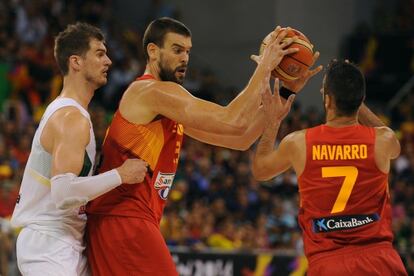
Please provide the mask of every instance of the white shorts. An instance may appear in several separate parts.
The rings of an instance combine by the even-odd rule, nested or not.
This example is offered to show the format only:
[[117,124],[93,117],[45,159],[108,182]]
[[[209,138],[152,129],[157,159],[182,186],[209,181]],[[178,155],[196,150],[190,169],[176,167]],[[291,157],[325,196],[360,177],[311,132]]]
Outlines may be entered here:
[[16,245],[18,267],[23,276],[29,275],[32,276],[61,276],[80,276],[89,275],[87,265],[86,257],[79,251],[73,248],[70,244],[38,231],[25,227],[19,234]]

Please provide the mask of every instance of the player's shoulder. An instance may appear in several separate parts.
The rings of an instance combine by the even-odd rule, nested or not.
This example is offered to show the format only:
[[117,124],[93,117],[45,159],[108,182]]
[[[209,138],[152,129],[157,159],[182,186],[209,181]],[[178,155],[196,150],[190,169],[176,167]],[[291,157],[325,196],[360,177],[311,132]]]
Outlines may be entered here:
[[173,91],[182,90],[183,88],[182,86],[174,82],[167,81],[151,80],[138,80],[140,81],[135,81],[128,87],[127,92],[130,93],[137,95],[140,95],[148,93],[161,93],[169,91]]
[[290,133],[283,138],[281,142],[280,146],[287,149],[293,150],[301,147],[305,140],[305,136],[306,130],[299,130]]
[[395,133],[391,128],[384,126],[382,127],[375,127],[376,133],[376,143],[381,150],[382,151],[387,150],[385,149],[390,149],[390,159],[394,159],[398,157],[401,151],[401,146],[399,141]]
[[88,121],[88,120],[78,107],[74,106],[64,106],[55,111],[53,115],[52,116],[56,118],[58,118],[64,121],[78,120],[83,121]]
[[[159,102],[174,95],[182,95],[184,88],[178,84],[173,82],[160,81],[151,79],[152,80],[142,80],[134,81],[127,89],[122,97],[121,101],[119,106],[122,114],[127,117],[134,117],[138,116],[136,112],[141,113],[152,106],[158,106]],[[135,110],[137,107],[141,109],[141,111]],[[142,117],[142,114],[138,115]],[[130,114],[134,114],[133,116]]]
[[85,129],[89,129],[90,125],[89,120],[77,107],[73,106],[65,106],[55,111],[49,120],[54,125],[57,127],[63,126],[65,128],[75,131],[78,129],[84,130]]
[[[46,123],[42,136],[43,141],[54,141],[54,143],[83,143],[87,144],[89,140],[90,136],[89,135],[91,126],[88,117],[87,119],[78,108],[74,106],[64,106],[55,111],[51,116]],[[47,146],[49,142],[45,142]]]
[[302,129],[302,130],[295,131],[290,133],[283,138],[286,142],[299,142],[303,139],[305,138],[306,133],[306,129]]
[[379,138],[385,139],[386,140],[391,139],[395,139],[396,137],[395,132],[390,128],[386,126],[383,126],[379,127],[375,127],[376,136]]

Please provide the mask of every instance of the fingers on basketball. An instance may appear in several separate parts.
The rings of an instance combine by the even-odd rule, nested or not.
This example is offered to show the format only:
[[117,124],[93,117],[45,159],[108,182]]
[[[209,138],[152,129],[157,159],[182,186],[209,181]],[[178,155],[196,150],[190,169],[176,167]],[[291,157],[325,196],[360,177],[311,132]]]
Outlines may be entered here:
[[[272,72],[272,76],[276,78],[277,77],[286,82],[290,82],[295,80],[305,74],[308,69],[312,66],[319,54],[313,52],[313,45],[305,35],[299,31],[292,28],[286,28],[279,33],[285,32],[286,36],[277,35],[282,43],[286,42],[287,47],[283,50],[287,51],[283,53],[285,55],[279,64]],[[269,34],[262,42],[260,49],[260,53],[262,53],[267,45],[272,41]],[[288,40],[293,38],[290,45]]]

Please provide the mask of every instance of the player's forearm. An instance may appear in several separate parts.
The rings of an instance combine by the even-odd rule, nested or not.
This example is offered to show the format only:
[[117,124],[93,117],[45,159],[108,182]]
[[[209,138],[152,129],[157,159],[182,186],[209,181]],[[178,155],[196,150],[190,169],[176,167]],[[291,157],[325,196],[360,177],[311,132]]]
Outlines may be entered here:
[[230,149],[239,150],[243,151],[249,149],[251,145],[255,142],[263,131],[265,122],[264,112],[260,108],[259,111],[254,117],[254,121],[250,124],[248,128],[243,134],[239,135],[222,135],[212,132],[207,132],[200,129],[185,127],[185,133],[191,137],[198,140],[212,145],[229,148]]
[[359,110],[358,117],[359,123],[366,126],[375,127],[385,126],[385,125],[379,118],[376,114],[375,114],[363,103],[360,108]]
[[282,121],[276,121],[278,122],[266,123],[264,127],[264,131],[258,143],[256,152],[255,159],[258,160],[267,156],[273,151],[276,138],[281,122]]
[[219,135],[212,133],[208,133],[199,130],[193,129],[190,130],[187,128],[186,134],[193,138],[205,143],[216,146],[228,148],[230,149],[244,151],[250,148],[251,145],[256,141],[260,134],[263,130],[263,124],[254,123],[251,128],[248,129],[245,133],[240,136],[234,135]]
[[254,119],[244,134],[240,136],[230,136],[223,140],[223,144],[222,146],[238,150],[245,150],[249,149],[254,142],[259,138],[264,129],[265,125],[265,118],[263,110],[259,109],[256,116],[252,116]]
[[98,175],[85,177],[79,177],[72,173],[68,173],[56,175],[51,178],[51,197],[53,201],[58,209],[66,209],[79,207],[86,204],[89,201],[94,199],[120,185],[121,185],[122,181],[121,177],[116,169],[114,169]]
[[266,181],[269,177],[268,172],[266,164],[269,156],[274,150],[274,145],[281,121],[278,122],[275,122],[271,124],[265,124],[265,129],[261,137],[257,146],[256,153],[253,160],[252,172],[255,179],[261,181]]
[[261,133],[263,133],[265,125],[265,120],[263,111],[259,111],[259,118],[255,119],[241,139],[242,147],[245,150],[249,149],[254,142],[259,138]]

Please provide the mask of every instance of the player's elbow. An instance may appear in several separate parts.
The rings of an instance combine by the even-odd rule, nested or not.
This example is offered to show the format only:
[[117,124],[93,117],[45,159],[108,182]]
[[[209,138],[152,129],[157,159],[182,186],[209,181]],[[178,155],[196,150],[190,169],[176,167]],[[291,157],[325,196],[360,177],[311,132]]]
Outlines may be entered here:
[[251,144],[244,143],[244,144],[239,145],[239,146],[236,150],[242,151],[246,151],[250,148]]
[[237,145],[238,148],[235,150],[246,151],[254,144],[255,140],[248,140],[241,138],[240,137],[240,141]]
[[257,171],[253,171],[253,176],[256,181],[260,181],[261,182],[269,180],[269,177],[268,177],[264,174],[259,171],[255,170]]
[[252,170],[252,174],[255,180],[258,181],[266,181],[270,179],[265,170],[264,167],[259,164],[261,162],[257,162],[256,159],[253,163]]
[[231,149],[234,150],[241,151],[245,151],[249,149],[250,147],[249,145],[242,143],[238,144],[234,144],[226,146],[226,147]]
[[79,207],[87,203],[88,199],[89,198],[85,197],[73,196],[71,192],[71,183],[75,175],[71,174],[63,174],[55,176],[51,179],[51,200],[55,205],[57,209],[61,210],[65,210]]

